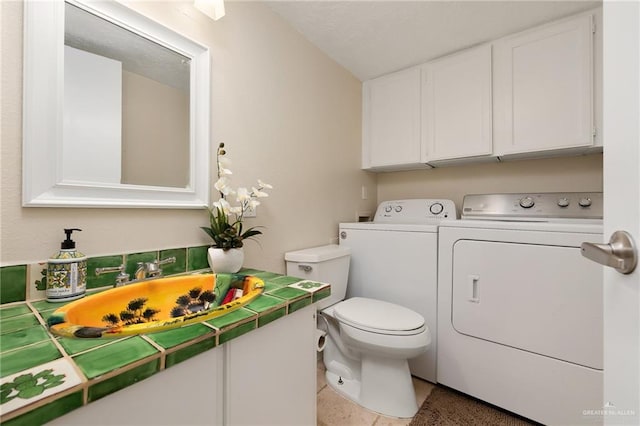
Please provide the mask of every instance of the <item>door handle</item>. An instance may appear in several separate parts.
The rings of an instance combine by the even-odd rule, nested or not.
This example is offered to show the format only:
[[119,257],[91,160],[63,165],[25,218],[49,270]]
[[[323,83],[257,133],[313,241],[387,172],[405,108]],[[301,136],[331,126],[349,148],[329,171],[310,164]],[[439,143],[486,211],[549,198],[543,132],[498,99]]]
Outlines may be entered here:
[[581,252],[583,256],[600,264],[611,267],[623,274],[628,274],[634,271],[637,264],[637,250],[633,240],[630,234],[624,231],[615,231],[612,235],[608,244],[601,244],[586,242],[581,243]]

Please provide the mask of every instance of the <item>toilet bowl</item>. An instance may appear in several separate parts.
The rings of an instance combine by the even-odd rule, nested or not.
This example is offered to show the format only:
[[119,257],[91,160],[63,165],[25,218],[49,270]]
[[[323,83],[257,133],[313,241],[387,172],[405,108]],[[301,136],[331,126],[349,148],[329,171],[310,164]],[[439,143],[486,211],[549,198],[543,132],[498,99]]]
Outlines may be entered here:
[[335,244],[287,253],[285,257],[288,275],[331,284],[331,296],[318,302],[318,327],[325,330],[328,336],[323,354],[327,382],[337,392],[364,407],[383,415],[402,418],[412,417],[418,410],[414,389],[407,360],[426,351],[431,343],[431,335],[423,317],[410,309],[388,302],[366,298],[356,297],[345,300],[350,252],[345,248]]

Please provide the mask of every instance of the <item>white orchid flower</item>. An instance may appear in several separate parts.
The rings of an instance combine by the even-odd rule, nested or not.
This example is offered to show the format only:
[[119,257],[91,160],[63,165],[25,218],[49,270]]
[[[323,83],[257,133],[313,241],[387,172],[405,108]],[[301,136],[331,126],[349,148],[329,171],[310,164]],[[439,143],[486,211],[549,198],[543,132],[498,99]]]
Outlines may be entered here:
[[213,207],[214,207],[223,211],[223,213],[228,214],[230,213],[231,207],[229,203],[223,198],[222,198],[218,200],[219,201],[213,203]]
[[248,188],[240,187],[237,191],[237,196],[236,201],[242,203],[250,200],[252,198],[251,197],[247,189]]
[[259,198],[268,197],[268,193],[259,190],[254,187],[252,187],[252,193],[254,196]]
[[260,179],[258,179],[258,185],[262,188],[272,189],[273,187],[273,186],[269,184],[264,182]]

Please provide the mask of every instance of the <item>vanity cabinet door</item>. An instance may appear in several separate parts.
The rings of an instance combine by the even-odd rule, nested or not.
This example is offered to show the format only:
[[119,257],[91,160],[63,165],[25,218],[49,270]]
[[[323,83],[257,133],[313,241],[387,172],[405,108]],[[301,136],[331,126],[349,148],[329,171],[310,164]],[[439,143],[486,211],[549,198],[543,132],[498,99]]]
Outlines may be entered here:
[[592,146],[595,138],[593,105],[594,93],[593,16],[589,14],[544,26],[499,40],[494,45],[494,144],[497,155],[517,154],[549,151]]
[[423,162],[436,162],[440,160],[450,160],[488,155],[492,155],[491,86],[491,45],[484,45],[427,63],[423,68],[423,91],[422,96],[423,112],[422,116]]
[[316,425],[316,405],[317,355],[315,338],[316,322],[316,304],[306,307],[230,341],[224,344],[225,354],[225,425]]
[[376,170],[414,168],[421,165],[420,115],[421,107],[421,68],[415,67],[371,80],[363,82],[363,149],[362,168]]

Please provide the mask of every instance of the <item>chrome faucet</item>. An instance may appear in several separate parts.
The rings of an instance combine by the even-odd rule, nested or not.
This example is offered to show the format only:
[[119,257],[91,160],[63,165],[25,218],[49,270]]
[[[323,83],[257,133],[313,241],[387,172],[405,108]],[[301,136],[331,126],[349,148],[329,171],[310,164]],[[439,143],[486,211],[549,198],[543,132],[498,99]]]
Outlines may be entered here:
[[116,282],[114,286],[116,287],[124,285],[128,283],[130,278],[129,274],[125,273],[125,264],[121,264],[120,266],[114,267],[103,267],[94,269],[97,276],[102,274],[116,272],[120,272],[116,277]]
[[130,280],[129,274],[125,273],[125,265],[123,264],[117,267],[110,267],[96,268],[95,273],[98,275],[120,271],[116,278],[115,288],[117,287],[139,281],[161,277],[163,272],[159,265],[163,265],[176,262],[176,257],[170,257],[162,260],[155,259],[153,262],[138,262],[134,275],[134,279]]

